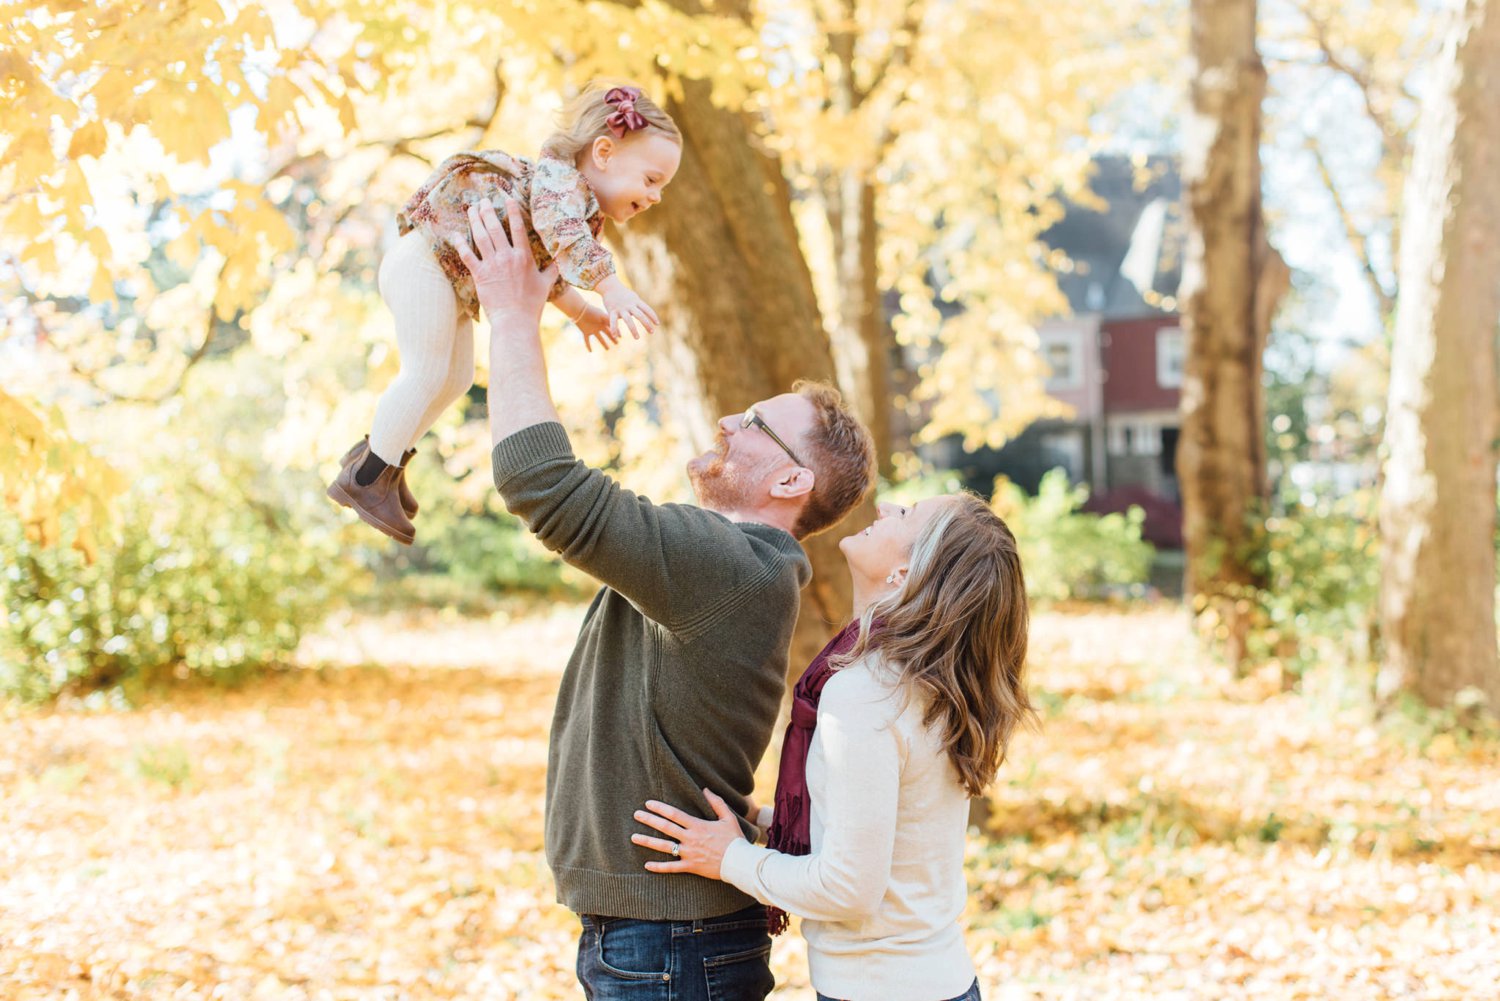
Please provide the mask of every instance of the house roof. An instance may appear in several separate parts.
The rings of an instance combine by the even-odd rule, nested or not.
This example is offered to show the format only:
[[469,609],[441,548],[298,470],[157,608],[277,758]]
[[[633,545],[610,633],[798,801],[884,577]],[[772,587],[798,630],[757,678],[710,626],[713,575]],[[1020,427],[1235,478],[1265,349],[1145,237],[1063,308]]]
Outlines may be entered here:
[[1074,313],[1102,314],[1105,319],[1159,315],[1176,311],[1174,298],[1180,285],[1182,257],[1186,235],[1177,158],[1162,156],[1144,158],[1097,156],[1091,188],[1108,206],[1101,211],[1069,202],[1065,217],[1042,235],[1047,245],[1068,255],[1074,267],[1055,276]]

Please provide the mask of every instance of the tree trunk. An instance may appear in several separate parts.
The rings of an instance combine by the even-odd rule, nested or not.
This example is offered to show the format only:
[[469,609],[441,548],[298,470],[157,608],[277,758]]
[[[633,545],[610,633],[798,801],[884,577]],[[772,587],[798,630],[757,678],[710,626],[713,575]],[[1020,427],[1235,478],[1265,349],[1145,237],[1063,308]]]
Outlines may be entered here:
[[1382,546],[1381,627],[1384,650],[1377,688],[1384,699],[1408,690],[1432,705],[1449,705],[1464,688],[1485,694],[1491,712],[1500,711],[1500,667],[1497,662],[1494,592],[1495,583],[1497,324],[1500,314],[1500,44],[1500,10],[1495,0],[1467,0],[1454,16],[1424,104],[1405,196],[1398,305],[1385,442],[1388,454],[1379,515]]
[[[842,385],[849,390],[852,403],[874,438],[881,473],[890,477],[893,471],[891,356],[895,342],[886,318],[879,285],[875,169],[891,138],[886,125],[872,121],[866,124],[880,133],[850,150],[853,162],[821,172],[817,192],[832,238],[835,290],[831,334],[834,362]],[[827,33],[828,53],[824,68],[828,89],[826,110],[847,122],[860,112],[872,93],[858,83],[856,54],[860,17],[855,0],[840,0],[835,18]],[[882,76],[897,59],[904,61],[910,40],[897,44],[875,75]],[[908,21],[906,31],[915,32],[914,22]]]
[[[706,83],[687,82],[684,99],[668,108],[685,136],[681,166],[660,206],[615,236],[626,275],[663,319],[652,346],[662,361],[660,387],[694,448],[709,447],[718,416],[743,411],[750,403],[787,391],[799,377],[835,381],[835,367],[791,211],[790,191],[777,160],[763,149],[744,115],[713,106]],[[837,527],[803,543],[812,561],[815,579],[805,592],[790,661],[791,677],[797,677],[851,609],[849,573],[836,542],[847,530]],[[845,521],[860,524],[873,519],[873,502],[867,501]]]
[[1258,536],[1250,521],[1267,495],[1262,356],[1272,314],[1290,278],[1284,263],[1266,241],[1262,212],[1259,150],[1266,72],[1256,49],[1256,0],[1191,0],[1192,106],[1185,131],[1184,179],[1191,221],[1182,288],[1183,324],[1187,340],[1178,464],[1183,497],[1188,590],[1202,626],[1212,626],[1224,656],[1238,667],[1244,661],[1253,590],[1263,583],[1256,569]]
[[832,335],[833,358],[842,384],[850,388],[856,409],[871,431],[880,460],[881,472],[890,476],[893,450],[891,419],[893,392],[891,365],[892,339],[878,283],[876,203],[876,187],[862,169],[850,168],[824,177],[821,196],[833,239],[838,291]]

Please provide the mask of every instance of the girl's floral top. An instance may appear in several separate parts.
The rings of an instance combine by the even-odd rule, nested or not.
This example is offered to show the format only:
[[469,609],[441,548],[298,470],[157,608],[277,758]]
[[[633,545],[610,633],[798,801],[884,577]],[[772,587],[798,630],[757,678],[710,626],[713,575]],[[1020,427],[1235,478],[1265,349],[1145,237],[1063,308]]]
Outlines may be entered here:
[[534,161],[493,150],[458,154],[443,161],[398,213],[398,229],[401,235],[417,229],[425,236],[467,315],[477,320],[480,309],[469,272],[447,238],[451,234],[469,234],[468,206],[486,198],[493,198],[505,228],[504,200],[507,195],[517,200],[527,225],[530,245],[539,269],[558,261],[560,275],[550,297],[555,299],[569,285],[590,290],[615,271],[612,256],[597,242],[604,218],[592,189],[577,168],[562,159],[544,156]]

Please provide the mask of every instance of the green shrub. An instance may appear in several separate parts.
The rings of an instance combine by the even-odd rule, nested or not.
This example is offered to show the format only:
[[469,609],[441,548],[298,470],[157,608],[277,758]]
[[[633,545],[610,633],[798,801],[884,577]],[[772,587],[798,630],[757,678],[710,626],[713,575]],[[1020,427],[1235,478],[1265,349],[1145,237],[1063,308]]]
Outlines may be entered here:
[[456,581],[494,593],[522,592],[551,595],[576,595],[589,588],[582,576],[548,553],[513,515],[485,512],[438,517],[423,525],[427,562]]
[[257,503],[238,488],[204,485],[245,482],[210,465],[199,483],[181,470],[166,478],[145,477],[119,500],[118,545],[105,544],[92,565],[66,544],[43,549],[26,539],[20,525],[8,514],[0,515],[0,590],[6,612],[0,622],[0,693],[33,701],[103,689],[194,677],[232,682],[252,670],[282,661],[295,649],[305,629],[321,620],[339,583],[342,564],[329,542],[296,529],[288,514]]
[[448,585],[434,589],[424,582],[414,591],[438,598],[446,605],[454,604],[453,593],[476,592],[476,599],[511,594],[574,597],[593,593],[598,583],[547,551],[518,518],[508,513],[491,483],[489,468],[472,470],[458,480],[430,457],[413,468],[411,486],[422,505],[416,547],[404,553],[408,558],[400,569],[402,577],[428,581],[445,577]]
[[1097,515],[1078,511],[1089,495],[1087,486],[1069,486],[1064,470],[1054,469],[1043,476],[1036,497],[1029,497],[1018,487],[1004,478],[998,479],[992,503],[1017,536],[1030,596],[1036,600],[1095,599],[1143,590],[1149,575],[1155,548],[1140,536],[1145,513],[1134,507],[1124,513]]
[[1295,677],[1315,663],[1334,657],[1350,661],[1369,661],[1369,642],[1379,585],[1378,541],[1374,521],[1375,494],[1370,489],[1339,498],[1321,498],[1310,504],[1293,503],[1285,512],[1265,519],[1264,571],[1266,584],[1258,599],[1260,623],[1252,636],[1251,657],[1264,662],[1275,661]]
[[[1043,476],[1037,496],[1033,497],[1004,477],[997,479],[991,505],[1006,521],[1018,539],[1029,596],[1034,600],[1094,599],[1145,587],[1156,550],[1140,536],[1145,514],[1137,507],[1124,514],[1095,515],[1078,511],[1089,495],[1086,486],[1069,487],[1065,471],[1055,468]],[[882,492],[882,499],[906,502],[961,489],[957,474],[949,472],[914,478]]]

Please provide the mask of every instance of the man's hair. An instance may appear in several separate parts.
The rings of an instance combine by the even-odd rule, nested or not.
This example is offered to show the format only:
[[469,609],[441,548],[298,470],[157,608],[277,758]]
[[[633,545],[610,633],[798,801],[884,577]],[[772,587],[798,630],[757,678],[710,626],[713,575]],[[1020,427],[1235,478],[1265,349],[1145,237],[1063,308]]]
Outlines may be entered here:
[[861,502],[874,484],[876,459],[874,442],[868,430],[845,405],[839,390],[826,383],[800,379],[791,389],[813,405],[816,414],[814,424],[799,440],[799,449],[815,476],[815,484],[792,530],[793,536],[800,540],[832,527]]

